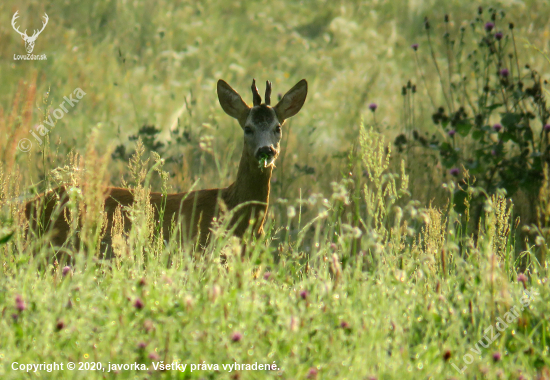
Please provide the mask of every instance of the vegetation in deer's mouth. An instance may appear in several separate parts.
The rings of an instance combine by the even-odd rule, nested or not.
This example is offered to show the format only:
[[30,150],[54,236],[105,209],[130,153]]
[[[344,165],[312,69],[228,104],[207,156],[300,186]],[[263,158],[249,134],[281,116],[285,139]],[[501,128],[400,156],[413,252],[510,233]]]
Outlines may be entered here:
[[269,161],[269,155],[265,154],[267,153],[263,153],[260,155],[259,162],[259,168],[264,168],[268,166],[270,162]]

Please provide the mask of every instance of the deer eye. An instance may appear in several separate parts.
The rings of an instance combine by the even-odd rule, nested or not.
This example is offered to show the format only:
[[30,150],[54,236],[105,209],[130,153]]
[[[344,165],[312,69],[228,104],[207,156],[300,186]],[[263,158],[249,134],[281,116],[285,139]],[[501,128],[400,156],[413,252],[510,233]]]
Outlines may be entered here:
[[245,127],[244,130],[245,134],[249,135],[254,133],[253,132],[252,128],[248,127]]
[[275,132],[279,134],[280,132],[281,134],[281,127],[282,126],[278,125],[275,130]]

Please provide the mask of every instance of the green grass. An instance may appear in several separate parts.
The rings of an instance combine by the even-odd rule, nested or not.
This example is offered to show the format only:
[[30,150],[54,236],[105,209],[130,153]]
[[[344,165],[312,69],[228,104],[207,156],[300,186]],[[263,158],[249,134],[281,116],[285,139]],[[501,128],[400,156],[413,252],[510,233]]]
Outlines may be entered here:
[[[147,371],[121,370],[116,378],[325,379],[539,379],[550,378],[548,258],[548,191],[540,193],[538,221],[516,223],[522,200],[493,196],[484,208],[479,233],[449,206],[456,183],[426,156],[402,156],[385,150],[403,129],[401,87],[411,78],[419,84],[418,129],[433,132],[430,116],[433,111],[417,73],[411,43],[418,43],[429,84],[438,79],[430,67],[422,21],[428,15],[436,33],[443,31],[435,26],[449,12],[453,29],[475,16],[477,2],[354,1],[254,2],[126,2],[102,1],[73,3],[21,1],[0,4],[5,21],[0,26],[0,135],[0,213],[0,377],[7,379],[34,377],[11,369],[12,364],[87,362],[146,365]],[[136,221],[127,236],[118,236],[115,260],[104,262],[97,260],[102,185],[130,183],[144,200],[147,191],[185,191],[189,189],[226,186],[234,180],[241,150],[242,130],[220,110],[214,86],[221,77],[251,102],[250,80],[273,81],[273,99],[306,77],[310,90],[303,110],[284,126],[281,154],[276,163],[265,236],[260,239],[245,238],[246,244],[226,234],[223,219],[213,231],[213,240],[204,252],[160,237],[144,204],[134,210]],[[64,263],[51,259],[56,250],[48,245],[48,236],[25,236],[22,205],[31,195],[61,183],[77,188],[73,211],[87,209],[81,229],[82,246],[69,241],[64,250],[76,259],[63,276]],[[541,49],[549,48],[549,7],[543,2],[529,1],[524,4],[503,4],[519,41],[526,40]],[[50,22],[36,42],[34,54],[47,54],[47,61],[13,62],[13,54],[24,54],[24,44],[7,21],[19,9],[21,30],[37,28],[45,11]],[[29,131],[42,122],[77,87],[87,94],[61,118],[39,147]],[[522,300],[525,289],[537,294],[491,345],[473,354],[487,330]],[[278,371],[190,371],[191,364],[236,364],[277,364]],[[548,80],[547,63],[542,55],[520,43],[519,56]],[[42,378],[110,378],[104,371],[68,371],[40,372]],[[152,362],[188,364],[186,372],[154,370]],[[135,149],[138,133],[144,142],[145,154],[127,163]],[[16,149],[21,138],[29,138],[34,144],[28,154]],[[463,368],[471,353],[474,361],[460,374],[452,365]],[[376,120],[367,106],[377,102]],[[435,86],[429,90],[442,103]]]

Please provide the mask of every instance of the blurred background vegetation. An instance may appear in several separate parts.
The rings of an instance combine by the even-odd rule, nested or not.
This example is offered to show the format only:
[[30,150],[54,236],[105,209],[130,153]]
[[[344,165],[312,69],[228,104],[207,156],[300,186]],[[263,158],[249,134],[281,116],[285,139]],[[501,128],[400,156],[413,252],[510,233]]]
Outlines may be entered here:
[[[525,40],[542,50],[548,49],[550,38],[549,7],[546,1],[504,2],[497,4],[457,1],[302,1],[298,2],[266,1],[182,1],[132,2],[118,1],[68,2],[7,1],[0,5],[4,21],[0,26],[0,101],[5,162],[17,161],[25,178],[25,185],[43,180],[48,170],[64,163],[66,154],[72,150],[82,153],[92,130],[99,129],[98,152],[113,154],[109,183],[120,185],[128,155],[135,148],[131,136],[150,134],[151,149],[158,150],[169,165],[171,191],[185,191],[200,177],[199,187],[227,186],[234,177],[241,148],[241,131],[236,122],[225,115],[218,104],[215,88],[216,81],[222,77],[251,102],[250,79],[273,81],[275,93],[283,93],[303,77],[310,83],[310,94],[300,115],[289,122],[283,136],[283,153],[273,179],[275,197],[297,197],[300,187],[304,193],[328,192],[330,182],[346,172],[349,149],[357,138],[361,120],[393,139],[406,128],[401,87],[410,79],[417,84],[415,130],[446,136],[432,124],[431,115],[436,111],[426,95],[429,89],[437,107],[444,104],[429,51],[424,26],[424,17],[429,16],[432,26],[434,47],[440,61],[445,59],[443,15],[449,14],[451,34],[457,35],[460,27],[477,17],[477,6],[501,8],[515,24],[518,53],[522,64],[532,65],[546,80],[548,63],[542,55],[525,46]],[[442,205],[447,201],[440,188],[449,170],[417,151],[408,157],[412,198]],[[17,151],[14,142],[29,135],[29,130],[40,123],[49,105],[54,109],[77,87],[86,92],[86,97],[58,122],[49,135],[50,148],[44,159],[36,143],[29,154]],[[47,54],[47,61],[13,61],[13,54],[24,54],[24,43],[8,22],[17,9],[20,15],[17,25],[29,30],[40,27],[44,11],[49,15],[49,24],[37,40],[34,54]],[[419,44],[418,55],[428,87],[423,86],[411,44]],[[20,112],[13,108],[29,106],[30,117],[16,117]],[[376,119],[367,107],[371,103],[377,103]],[[489,19],[490,13],[486,10],[482,17]]]

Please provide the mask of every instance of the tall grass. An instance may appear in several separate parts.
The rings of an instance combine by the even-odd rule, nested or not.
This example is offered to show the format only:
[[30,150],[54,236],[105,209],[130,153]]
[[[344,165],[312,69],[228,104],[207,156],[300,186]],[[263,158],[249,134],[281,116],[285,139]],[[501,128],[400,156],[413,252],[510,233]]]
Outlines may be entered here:
[[[422,16],[452,13],[457,20],[474,8],[474,4],[450,3],[442,8],[435,2],[312,3],[256,2],[222,3],[213,1],[137,3],[99,2],[75,4],[16,4],[28,29],[44,10],[51,20],[34,48],[49,55],[44,63],[0,61],[0,94],[0,133],[8,139],[0,141],[0,377],[10,379],[26,376],[12,369],[12,363],[92,362],[146,365],[147,371],[119,370],[117,378],[297,378],[356,379],[430,378],[549,379],[548,204],[548,177],[540,190],[537,223],[519,224],[513,202],[500,193],[487,198],[476,232],[453,208],[456,183],[435,181],[439,169],[423,156],[406,162],[389,144],[400,131],[401,83],[417,69],[410,59],[410,43],[422,41]],[[150,191],[174,192],[229,184],[234,177],[242,133],[217,105],[214,82],[221,76],[246,97],[251,77],[272,79],[276,93],[305,76],[313,90],[302,111],[283,131],[283,151],[274,174],[269,215],[263,237],[236,238],[226,231],[231,213],[216,221],[206,249],[163,236],[147,200]],[[70,203],[62,216],[72,221],[70,238],[62,249],[50,245],[51,230],[40,236],[27,231],[22,205],[33,194],[63,183],[69,189]],[[109,184],[130,186],[137,200],[129,211],[133,224],[126,233],[120,213],[112,230],[107,232],[102,211],[103,188]],[[548,44],[547,9],[535,1],[525,5],[507,5],[508,13],[517,12],[515,35]],[[42,122],[78,86],[87,96],[66,114],[38,146],[29,131]],[[273,372],[191,370],[190,364],[277,364]],[[22,53],[23,45],[8,24],[0,27],[2,57]],[[70,371],[40,372],[44,378],[104,378],[104,371]],[[518,311],[493,342],[487,345],[488,328],[510,316],[510,310]],[[100,260],[101,237],[110,234],[115,258]],[[154,370],[153,362],[189,364],[185,372]],[[29,154],[16,149],[20,138],[29,138],[34,144]],[[545,57],[532,53],[525,57],[535,68]],[[420,104],[419,121],[429,117],[429,105]],[[532,233],[533,240],[517,240],[519,229]],[[367,105],[377,102],[376,120]],[[2,13],[12,16],[12,9],[2,3]],[[471,193],[466,199],[466,216],[470,214]],[[69,266],[59,254],[71,257]],[[427,81],[437,77],[426,71]]]

